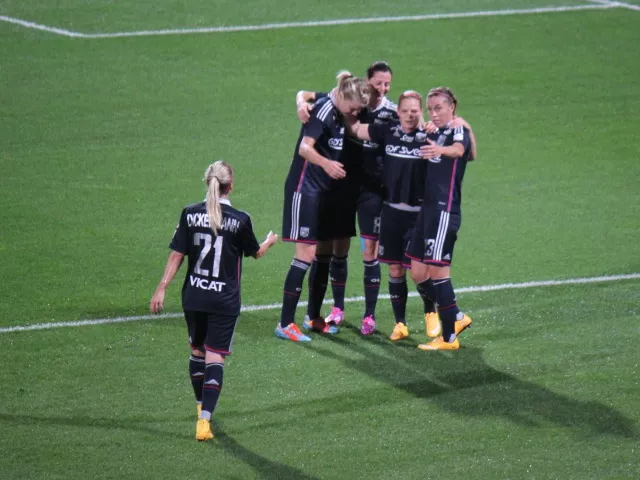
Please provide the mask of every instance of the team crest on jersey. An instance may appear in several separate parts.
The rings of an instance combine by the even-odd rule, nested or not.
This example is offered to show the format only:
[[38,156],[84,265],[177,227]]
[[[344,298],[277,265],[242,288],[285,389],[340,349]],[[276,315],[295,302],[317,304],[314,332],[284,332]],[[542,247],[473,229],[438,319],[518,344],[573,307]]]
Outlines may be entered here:
[[417,132],[415,136],[415,140],[418,142],[423,142],[426,140],[427,134],[423,132]]
[[301,227],[300,230],[300,236],[304,238],[306,238],[309,236],[310,230],[309,232],[309,227]]

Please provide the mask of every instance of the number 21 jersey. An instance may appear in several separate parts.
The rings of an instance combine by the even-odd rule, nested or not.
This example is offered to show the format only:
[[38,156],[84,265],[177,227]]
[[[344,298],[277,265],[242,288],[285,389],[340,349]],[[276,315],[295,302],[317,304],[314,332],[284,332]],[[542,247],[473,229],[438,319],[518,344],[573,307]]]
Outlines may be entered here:
[[183,309],[187,310],[232,315],[239,315],[241,302],[240,293],[240,284],[243,256],[254,256],[260,248],[254,233],[251,220],[248,214],[232,207],[228,200],[221,199],[222,223],[216,236],[210,227],[205,202],[189,205],[183,209],[179,222],[169,247],[173,250],[188,256],[188,269],[182,290],[182,299]]

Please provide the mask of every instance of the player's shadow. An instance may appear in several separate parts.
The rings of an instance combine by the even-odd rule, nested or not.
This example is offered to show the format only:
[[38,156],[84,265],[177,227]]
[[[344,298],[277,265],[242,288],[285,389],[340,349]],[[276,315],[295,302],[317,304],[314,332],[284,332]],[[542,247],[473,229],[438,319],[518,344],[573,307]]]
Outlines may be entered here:
[[270,460],[253,452],[240,444],[230,436],[221,431],[216,431],[216,443],[229,453],[246,464],[251,466],[255,470],[257,479],[272,480],[292,479],[311,480],[317,480],[317,477],[312,476],[296,468]]
[[[585,434],[614,435],[629,438],[638,438],[635,422],[614,409],[593,401],[577,400],[554,392],[548,388],[525,381],[489,366],[484,360],[481,348],[465,347],[453,352],[425,352],[416,348],[418,344],[408,339],[396,344],[381,336],[371,337],[365,341],[361,337],[325,336],[330,341],[342,348],[317,340],[304,344],[306,348],[342,363],[373,378],[437,405],[444,411],[470,416],[489,416],[504,417],[518,424],[530,426],[541,426],[548,422]],[[338,351],[349,351],[346,356]]]
[[[150,417],[122,418],[118,419],[81,416],[69,416],[61,417],[51,416],[15,415],[0,413],[0,425],[17,425],[22,426],[26,424],[85,428],[135,431],[174,439],[183,440],[195,443],[192,432],[181,434],[147,426],[148,423],[156,423],[159,419]],[[317,480],[317,477],[312,476],[296,468],[270,460],[248,449],[229,436],[214,423],[215,439],[209,442],[212,448],[221,448],[255,470],[257,479],[273,480],[288,479]]]

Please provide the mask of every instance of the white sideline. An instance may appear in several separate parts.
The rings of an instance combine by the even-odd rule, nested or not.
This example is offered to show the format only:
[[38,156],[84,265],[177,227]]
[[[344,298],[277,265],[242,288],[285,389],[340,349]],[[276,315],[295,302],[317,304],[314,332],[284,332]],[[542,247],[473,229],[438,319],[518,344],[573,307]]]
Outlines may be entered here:
[[588,0],[589,2],[604,5],[608,5],[614,7],[620,7],[638,11],[640,11],[640,6],[626,3],[609,0]]
[[[640,279],[640,273],[633,273],[607,276],[576,278],[561,280],[550,280],[478,286],[465,287],[456,289],[457,294],[463,293],[484,292],[503,290],[568,285],[585,284],[618,281],[623,280]],[[145,315],[87,320],[35,324],[0,328],[0,334],[5,333],[52,329],[66,327],[72,327],[129,322],[148,320],[154,320],[183,317],[183,313],[167,313],[156,315],[149,314]],[[273,304],[248,306],[242,307],[241,312],[249,312],[278,309],[282,306],[279,302]],[[364,301],[364,297],[359,296],[344,299],[348,303]],[[305,307],[308,302],[299,302],[298,307]],[[410,292],[409,297],[417,297],[417,292]],[[384,294],[378,298],[388,299],[390,295]],[[328,299],[325,303],[332,304],[332,300]]]
[[16,18],[5,16],[0,16],[0,20],[25,27],[57,34],[69,37],[91,39],[175,35],[206,33],[220,33],[309,27],[391,22],[433,20],[490,16],[498,16],[528,14],[536,14],[618,8],[626,8],[640,11],[640,7],[620,2],[594,1],[588,5],[543,7],[524,9],[511,9],[450,13],[416,15],[404,16],[394,16],[359,18],[325,20],[320,21],[273,23],[258,25],[241,25],[237,26],[170,29],[107,33],[81,33],[35,23]]

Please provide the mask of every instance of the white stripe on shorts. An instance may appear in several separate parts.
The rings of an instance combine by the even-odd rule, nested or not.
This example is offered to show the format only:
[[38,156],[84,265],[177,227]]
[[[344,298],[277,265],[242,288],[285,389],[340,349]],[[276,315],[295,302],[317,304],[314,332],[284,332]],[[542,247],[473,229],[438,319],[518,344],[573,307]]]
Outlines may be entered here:
[[298,239],[299,214],[301,194],[297,192],[293,192],[291,225],[290,239],[294,240]]
[[434,260],[442,261],[443,248],[448,228],[449,219],[450,213],[442,210],[440,217],[438,232],[435,241],[435,245],[433,257],[433,261]]

